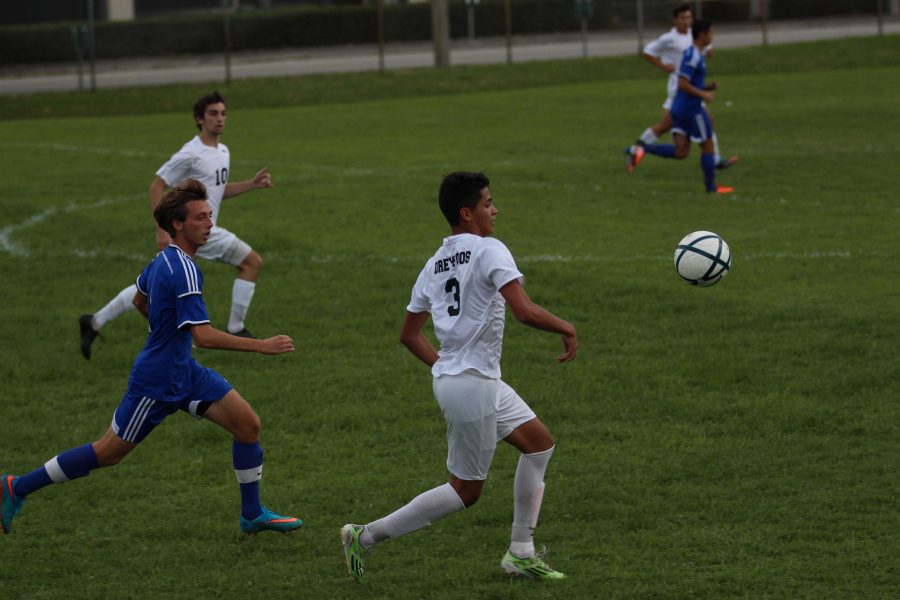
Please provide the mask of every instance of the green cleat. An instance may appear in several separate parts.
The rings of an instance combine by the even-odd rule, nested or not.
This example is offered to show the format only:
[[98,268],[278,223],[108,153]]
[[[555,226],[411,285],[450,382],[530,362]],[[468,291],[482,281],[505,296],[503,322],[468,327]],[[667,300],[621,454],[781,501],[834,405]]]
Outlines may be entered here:
[[24,500],[19,499],[14,492],[14,487],[18,477],[11,475],[5,474],[0,477],[0,484],[2,484],[2,496],[0,496],[0,510],[2,510],[2,529],[7,535],[11,530],[11,523],[14,517],[18,515],[21,510]]
[[359,538],[365,527],[361,525],[347,524],[342,527],[340,532],[348,575],[357,583],[361,583],[364,575],[364,568],[365,558],[367,551],[362,545]]
[[302,526],[303,520],[293,517],[281,516],[271,511],[263,505],[261,514],[254,519],[250,520],[240,517],[240,527],[243,532],[252,535],[261,531],[269,530],[286,533]]
[[543,559],[547,552],[545,548],[543,551],[530,558],[520,558],[507,551],[501,562],[501,568],[508,573],[541,580],[561,579],[566,578],[564,574],[555,570],[544,562]]

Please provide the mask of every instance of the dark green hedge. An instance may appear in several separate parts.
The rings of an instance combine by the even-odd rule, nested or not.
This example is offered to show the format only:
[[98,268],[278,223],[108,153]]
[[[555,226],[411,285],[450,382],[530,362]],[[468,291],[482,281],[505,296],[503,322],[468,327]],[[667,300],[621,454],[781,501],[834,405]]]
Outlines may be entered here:
[[[375,7],[369,6],[296,7],[238,13],[231,17],[233,51],[375,43],[377,34]],[[99,23],[96,32],[97,43],[96,56],[101,59],[184,55],[221,52],[224,46],[222,15],[211,13],[172,17],[158,17],[123,23]],[[0,28],[0,65],[65,62],[75,60],[70,30],[72,22]],[[579,30],[580,24],[574,9],[574,0],[513,0],[512,30],[515,35]],[[425,4],[387,6],[385,19],[386,41],[392,42],[429,40],[431,36],[430,6]],[[817,15],[827,8],[826,14],[874,12],[876,0],[771,0],[772,19]],[[633,4],[594,0],[594,15],[589,24],[592,30],[632,26],[634,21]],[[504,0],[483,0],[476,10],[476,32],[478,36],[502,36],[505,32]],[[703,16],[718,21],[749,19],[749,3],[732,0],[704,2]],[[462,0],[454,0],[451,5],[451,37],[462,38],[467,35],[466,11]],[[647,14],[647,19],[668,20],[660,6],[650,5],[656,10]]]

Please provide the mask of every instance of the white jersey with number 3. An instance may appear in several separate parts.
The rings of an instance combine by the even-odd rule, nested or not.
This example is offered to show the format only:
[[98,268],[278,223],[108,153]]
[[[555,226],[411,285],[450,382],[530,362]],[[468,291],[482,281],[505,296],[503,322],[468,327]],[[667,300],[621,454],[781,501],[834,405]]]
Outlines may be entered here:
[[500,378],[500,360],[505,322],[505,301],[498,289],[514,280],[523,281],[524,276],[518,269],[510,252],[503,243],[495,239],[464,233],[445,238],[443,244],[421,271],[414,286],[407,310],[412,313],[431,313],[435,333],[440,343],[439,358],[432,368],[432,376],[459,374],[471,368],[490,378]]
[[214,225],[218,216],[228,178],[230,167],[230,155],[227,146],[221,143],[214,147],[204,145],[198,135],[188,142],[163,165],[159,169],[156,173],[170,188],[178,185],[188,178],[198,180],[206,186],[209,203],[213,213],[212,218]]

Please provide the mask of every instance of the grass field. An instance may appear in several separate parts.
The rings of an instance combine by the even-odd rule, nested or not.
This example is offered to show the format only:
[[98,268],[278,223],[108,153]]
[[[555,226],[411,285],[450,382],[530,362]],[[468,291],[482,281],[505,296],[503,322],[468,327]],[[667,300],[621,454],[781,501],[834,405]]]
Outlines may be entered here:
[[[0,539],[2,598],[895,598],[900,588],[898,474],[900,283],[895,133],[900,129],[900,41],[897,37],[717,53],[709,68],[722,87],[713,108],[723,149],[742,160],[719,178],[739,191],[726,199],[704,194],[696,147],[684,163],[648,157],[634,174],[626,175],[620,150],[658,116],[664,85],[634,59],[576,61],[527,66],[453,69],[447,77],[432,71],[391,73],[395,88],[371,75],[240,83],[223,91],[230,102],[225,141],[232,150],[232,181],[268,164],[277,188],[226,201],[219,222],[253,245],[266,261],[247,324],[258,335],[289,333],[298,351],[282,358],[198,350],[199,361],[222,372],[262,416],[266,464],[262,498],[271,508],[305,518],[297,534],[242,537],[237,525],[239,506],[227,435],[210,424],[175,414],[121,465],[30,496],[12,534]],[[97,309],[133,279],[155,252],[146,190],[157,167],[193,133],[188,105],[206,86],[101,93],[89,103],[76,94],[0,100],[0,163],[5,174],[0,199],[0,255],[4,260],[0,330],[0,471],[22,474],[67,448],[95,439],[106,429],[147,329],[135,312],[107,325],[89,364],[78,353],[77,316]],[[366,584],[357,588],[345,575],[337,533],[342,523],[371,521],[445,480],[443,421],[431,394],[429,372],[400,346],[397,335],[414,278],[447,231],[435,202],[441,176],[457,168],[485,170],[500,211],[496,234],[515,255],[534,299],[577,325],[583,348],[574,364],[555,365],[557,338],[508,322],[503,377],[525,397],[558,438],[536,540],[552,549],[548,562],[571,577],[552,586],[506,578],[497,567],[509,539],[515,451],[501,446],[481,502],[418,533],[384,544],[369,558]],[[732,245],[732,273],[716,287],[698,290],[680,282],[670,262],[677,240],[698,228],[718,232]],[[202,262],[205,298],[215,325],[226,322],[233,274],[227,266]],[[165,92],[178,103],[156,102]]]

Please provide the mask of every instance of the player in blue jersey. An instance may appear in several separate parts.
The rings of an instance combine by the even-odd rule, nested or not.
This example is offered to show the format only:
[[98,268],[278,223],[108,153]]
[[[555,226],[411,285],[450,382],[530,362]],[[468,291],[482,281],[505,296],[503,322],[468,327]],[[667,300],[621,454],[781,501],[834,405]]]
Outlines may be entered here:
[[678,70],[678,90],[671,108],[672,130],[675,144],[647,144],[641,149],[647,153],[667,158],[684,159],[689,155],[691,139],[699,140],[701,151],[701,166],[707,191],[726,195],[734,191],[733,187],[717,186],[715,181],[716,161],[713,139],[713,124],[703,102],[713,102],[717,86],[715,82],[706,83],[706,65],[703,50],[712,43],[714,35],[711,23],[706,20],[695,20],[692,26],[693,45],[684,52]]
[[149,320],[150,332],[145,345],[133,364],[127,390],[114,414],[110,428],[99,440],[69,450],[51,458],[41,467],[21,477],[5,474],[0,477],[2,488],[2,528],[6,534],[28,495],[52,483],[61,483],[87,475],[96,468],[118,464],[164,419],[178,410],[212,421],[233,435],[233,464],[239,484],[242,508],[239,521],[242,531],[251,534],[264,530],[289,531],[303,525],[300,519],[275,514],[260,503],[259,486],[262,471],[263,451],[259,443],[260,420],[245,399],[218,373],[202,366],[191,357],[192,347],[247,351],[276,355],[294,351],[291,337],[280,335],[261,340],[234,336],[211,327],[202,295],[203,276],[192,257],[208,240],[214,224],[205,186],[196,180],[188,180],[166,193],[154,211],[155,221],[172,237],[172,243],[160,252],[137,278],[134,305]]

